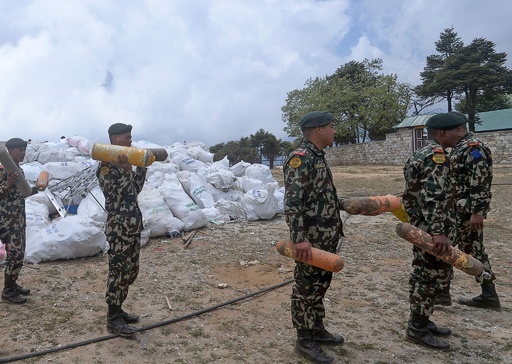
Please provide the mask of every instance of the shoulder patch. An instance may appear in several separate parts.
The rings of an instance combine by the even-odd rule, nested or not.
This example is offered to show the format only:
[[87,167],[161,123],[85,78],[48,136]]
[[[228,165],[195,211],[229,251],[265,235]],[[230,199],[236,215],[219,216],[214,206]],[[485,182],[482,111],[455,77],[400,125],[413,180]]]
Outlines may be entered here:
[[467,143],[469,147],[476,147],[480,145],[481,144],[477,141],[472,141]]
[[303,155],[305,155],[305,151],[301,149],[300,150],[296,150],[292,153],[295,155],[305,156]]
[[437,147],[437,146],[433,148],[434,153],[439,153],[444,154],[444,149],[441,147]]
[[102,166],[100,170],[100,173],[105,176],[106,175],[110,172],[110,170],[108,166]]
[[296,157],[291,158],[289,162],[289,165],[293,168],[299,168],[302,163],[301,159],[299,157],[295,156]]
[[474,157],[472,158],[478,159],[482,157],[482,156],[481,152],[477,149],[478,150],[474,150],[469,153],[469,154]]
[[445,155],[440,153],[437,153],[433,155],[432,159],[435,163],[440,164],[441,164],[445,163],[446,159]]

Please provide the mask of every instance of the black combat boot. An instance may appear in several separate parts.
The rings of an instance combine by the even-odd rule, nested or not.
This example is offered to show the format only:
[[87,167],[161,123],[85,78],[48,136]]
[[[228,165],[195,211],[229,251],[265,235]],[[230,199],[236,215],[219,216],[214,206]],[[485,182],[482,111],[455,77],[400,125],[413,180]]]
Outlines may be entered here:
[[429,319],[427,326],[427,328],[432,334],[440,336],[447,336],[451,335],[452,332],[451,329],[443,327],[438,327],[435,323],[430,320]]
[[126,323],[138,323],[140,320],[140,316],[133,314],[128,313],[123,310],[121,310],[121,314]]
[[406,339],[413,342],[417,343],[426,347],[438,350],[450,350],[450,344],[446,342],[442,341],[435,337],[428,327],[429,317],[425,316],[412,312],[411,316],[406,332]]
[[26,303],[27,299],[26,297],[22,297],[16,288],[16,282],[10,277],[5,276],[4,281],[4,288],[2,292],[2,299],[15,304],[21,304]]
[[327,364],[332,362],[334,358],[326,354],[321,347],[320,348],[314,338],[313,331],[306,329],[297,329],[297,338],[295,347],[295,351],[300,354],[316,363]]
[[109,305],[108,309],[107,320],[107,331],[113,333],[117,334],[124,337],[128,337],[134,335],[138,330],[137,328],[129,325],[127,323],[124,319],[122,314],[122,310],[120,306]]
[[452,305],[452,303],[450,291],[450,281],[447,286],[439,292],[437,298],[436,296],[435,305],[450,306]]
[[26,296],[30,295],[31,291],[29,288],[27,288],[23,287],[16,283],[15,282],[15,287],[18,293],[22,295]]
[[317,343],[321,344],[334,345],[343,345],[344,341],[343,336],[329,333],[324,326],[322,320],[314,324],[313,333],[314,339]]
[[498,296],[496,292],[494,283],[489,281],[484,281],[481,285],[482,293],[478,296],[468,299],[460,299],[457,301],[461,304],[472,307],[481,308],[486,308],[496,310],[500,310],[501,304]]

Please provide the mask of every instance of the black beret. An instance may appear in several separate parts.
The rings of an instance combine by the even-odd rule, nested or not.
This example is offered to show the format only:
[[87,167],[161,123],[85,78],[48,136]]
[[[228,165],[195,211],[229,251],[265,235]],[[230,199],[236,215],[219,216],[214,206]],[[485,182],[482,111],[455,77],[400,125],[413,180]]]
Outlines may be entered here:
[[126,133],[131,132],[132,128],[132,126],[127,124],[121,123],[116,123],[114,124],[113,124],[109,127],[108,132],[109,135],[114,134],[122,134]]
[[9,139],[5,144],[6,147],[9,148],[26,148],[27,146],[27,142],[19,138],[11,138],[13,139]]
[[437,114],[433,116],[428,119],[425,125],[428,128],[439,130],[448,130],[453,129],[466,123],[466,121],[464,118],[452,113],[440,113],[442,114]]
[[300,120],[299,124],[301,129],[308,128],[312,128],[326,125],[335,120],[334,116],[328,112],[314,111],[304,115]]

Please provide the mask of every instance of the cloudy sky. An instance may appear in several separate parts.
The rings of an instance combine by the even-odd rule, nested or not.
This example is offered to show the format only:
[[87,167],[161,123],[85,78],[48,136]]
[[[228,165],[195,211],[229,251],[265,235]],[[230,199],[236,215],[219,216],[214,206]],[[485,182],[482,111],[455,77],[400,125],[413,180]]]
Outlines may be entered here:
[[507,67],[512,68],[512,2],[505,0],[229,0],[73,0],[0,0],[0,141],[15,137],[43,141],[56,141],[62,136],[82,136],[92,141],[107,142],[107,127],[116,121],[134,125],[132,134],[135,141],[145,140],[164,145],[187,141],[201,141],[208,145],[240,139],[263,129],[286,140],[281,113],[288,92],[302,88],[307,79],[331,74],[348,61],[378,58],[383,59],[384,73],[397,73],[399,81],[417,85],[427,56],[436,53],[434,44],[445,29],[452,26],[466,45],[479,36],[495,42],[497,51],[508,53]]

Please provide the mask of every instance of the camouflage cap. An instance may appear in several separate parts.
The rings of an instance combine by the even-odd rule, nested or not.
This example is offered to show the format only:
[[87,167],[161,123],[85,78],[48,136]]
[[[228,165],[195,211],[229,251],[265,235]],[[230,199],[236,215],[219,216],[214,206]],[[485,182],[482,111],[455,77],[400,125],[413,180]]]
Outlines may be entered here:
[[132,128],[132,126],[127,124],[121,123],[116,123],[114,124],[113,124],[109,127],[108,132],[109,135],[116,134],[122,134],[126,133],[131,132]]
[[441,113],[433,116],[428,119],[425,125],[428,128],[439,130],[448,130],[453,129],[466,123],[465,119],[455,114],[451,113]]
[[335,120],[334,115],[328,112],[314,111],[304,115],[300,120],[299,124],[302,129],[308,128],[312,128],[326,125]]
[[27,142],[19,138],[11,138],[13,139],[9,139],[5,144],[6,147],[9,148],[26,148],[27,146]]

